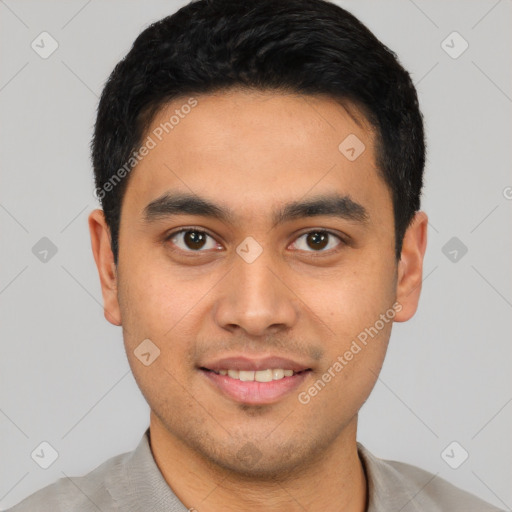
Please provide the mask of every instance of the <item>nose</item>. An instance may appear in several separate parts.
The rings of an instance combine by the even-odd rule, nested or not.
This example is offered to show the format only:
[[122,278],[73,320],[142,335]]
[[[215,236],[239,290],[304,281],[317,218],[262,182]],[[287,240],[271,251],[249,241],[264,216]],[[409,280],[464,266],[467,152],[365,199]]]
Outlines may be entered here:
[[215,321],[221,327],[232,332],[238,329],[244,330],[247,335],[262,336],[280,330],[286,330],[295,324],[299,316],[298,299],[287,283],[285,277],[272,262],[265,251],[254,261],[249,263],[242,258],[237,256],[231,269],[220,284],[220,293],[214,309]]

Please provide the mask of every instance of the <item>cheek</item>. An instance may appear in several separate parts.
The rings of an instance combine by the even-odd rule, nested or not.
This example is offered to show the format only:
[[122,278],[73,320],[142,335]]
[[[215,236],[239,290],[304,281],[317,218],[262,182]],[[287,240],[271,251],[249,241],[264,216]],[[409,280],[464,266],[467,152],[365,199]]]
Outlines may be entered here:
[[[395,296],[393,265],[377,259],[362,261],[360,266],[352,266],[350,270],[320,284],[314,293],[317,298],[312,308],[329,328],[328,336],[329,342],[324,341],[325,354],[324,365],[315,377],[316,385],[310,390],[313,395],[321,390],[322,397],[317,403],[331,403],[333,415],[355,414],[372,390],[385,357],[393,321],[396,311],[393,307]],[[326,380],[325,391],[322,386]]]
[[361,259],[357,264],[349,265],[315,282],[309,281],[307,286],[300,294],[304,297],[307,304],[330,329],[332,335],[340,340],[348,340],[356,336],[359,332],[372,325],[393,306],[396,295],[396,290],[393,264],[376,258],[369,258],[364,261]]
[[[181,383],[186,382],[189,378],[191,355],[195,333],[193,327],[197,303],[203,294],[199,286],[191,282],[185,285],[181,283],[178,276],[155,266],[146,263],[123,268],[122,277],[119,287],[124,342],[129,363],[138,385],[150,406],[161,413],[169,408],[171,403],[178,404],[184,410],[187,406]],[[150,364],[146,365],[141,354],[149,351]],[[146,343],[148,338],[154,346]],[[138,348],[144,346],[144,352]],[[158,354],[154,359],[152,354]]]
[[148,264],[144,264],[128,270],[122,274],[129,277],[121,280],[120,288],[121,306],[123,317],[123,324],[130,330],[149,338],[162,339],[171,337],[176,328],[180,327],[180,333],[190,314],[198,304],[205,293],[203,289],[205,285],[204,279],[183,281],[177,270],[173,270],[168,267],[164,269]]
[[345,304],[343,311],[336,312],[337,320],[329,325],[334,332],[329,341],[324,344],[326,351],[322,366],[316,373],[303,399],[311,400],[313,407],[318,407],[318,417],[322,417],[321,408],[329,407],[331,420],[341,422],[353,417],[371,393],[383,363],[387,349],[395,312],[392,305],[379,307],[377,303],[349,301],[345,296],[338,299]]

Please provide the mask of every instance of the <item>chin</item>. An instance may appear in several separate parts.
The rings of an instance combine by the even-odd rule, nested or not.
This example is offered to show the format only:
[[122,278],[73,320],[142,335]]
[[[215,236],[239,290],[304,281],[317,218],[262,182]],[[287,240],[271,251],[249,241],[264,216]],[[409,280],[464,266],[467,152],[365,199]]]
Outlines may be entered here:
[[[236,477],[237,480],[246,479],[252,482],[257,481],[274,483],[288,480],[292,474],[297,474],[297,470],[302,464],[302,460],[297,460],[293,461],[288,457],[277,460],[270,460],[262,453],[261,457],[258,461],[252,462],[247,462],[246,460],[230,459],[225,458],[212,460],[216,465]],[[273,454],[275,457],[275,450]]]
[[211,443],[194,447],[197,453],[201,453],[212,467],[230,473],[238,480],[245,479],[249,481],[276,482],[289,480],[292,475],[297,476],[301,468],[310,467],[313,460],[321,449],[310,440],[302,440],[310,442],[296,442],[292,444],[281,442],[272,443],[267,440],[254,438],[254,441],[248,441],[244,439],[237,439],[231,438],[223,443]]

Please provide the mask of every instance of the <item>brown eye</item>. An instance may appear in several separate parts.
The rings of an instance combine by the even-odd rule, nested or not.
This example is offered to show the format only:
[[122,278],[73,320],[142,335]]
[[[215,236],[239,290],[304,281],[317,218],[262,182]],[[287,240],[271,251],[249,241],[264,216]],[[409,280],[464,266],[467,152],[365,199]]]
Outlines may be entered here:
[[183,238],[185,244],[190,248],[195,250],[200,249],[204,246],[206,239],[206,234],[195,231],[186,231]]
[[201,249],[212,249],[216,247],[216,242],[212,237],[205,232],[193,229],[186,230],[182,230],[171,235],[168,239],[180,249],[189,252],[205,252]]
[[341,243],[335,244],[335,239],[339,242],[343,242],[341,238],[334,234],[328,231],[316,230],[305,233],[299,237],[294,244],[299,250],[303,250],[307,252],[325,252],[338,246]]
[[328,244],[329,235],[325,233],[321,232],[314,232],[307,234],[306,243],[312,248],[321,250],[325,248]]

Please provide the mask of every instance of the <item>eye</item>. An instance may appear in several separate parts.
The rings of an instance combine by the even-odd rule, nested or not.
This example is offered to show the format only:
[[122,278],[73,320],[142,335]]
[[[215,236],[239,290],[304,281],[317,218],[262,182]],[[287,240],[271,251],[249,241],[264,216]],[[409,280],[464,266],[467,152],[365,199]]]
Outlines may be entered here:
[[[322,230],[314,230],[303,234],[297,238],[294,244],[299,250],[304,250],[307,252],[326,252],[344,243],[340,237],[328,231]],[[333,243],[333,239],[337,239],[339,243]],[[308,247],[313,249],[313,251],[308,250]]]
[[215,249],[218,245],[216,241],[206,232],[195,228],[188,228],[173,233],[166,237],[166,241],[170,241],[180,249],[189,252],[205,252],[201,249],[209,250],[207,249]]

